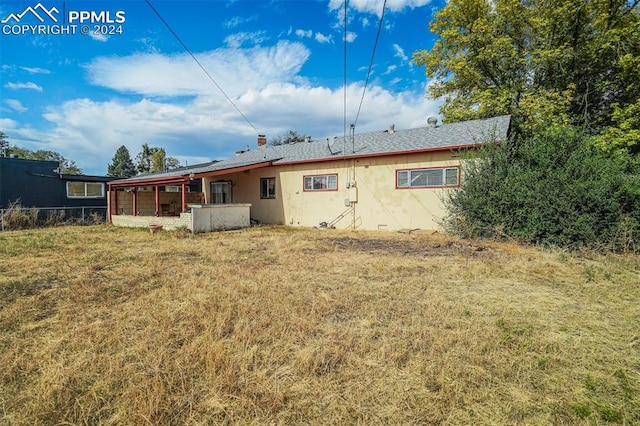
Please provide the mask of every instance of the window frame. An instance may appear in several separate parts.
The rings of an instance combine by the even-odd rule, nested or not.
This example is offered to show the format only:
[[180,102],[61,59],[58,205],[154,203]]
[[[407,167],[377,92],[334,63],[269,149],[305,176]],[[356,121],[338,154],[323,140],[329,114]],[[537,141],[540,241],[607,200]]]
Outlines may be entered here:
[[[67,198],[72,199],[98,199],[105,198],[105,184],[102,182],[75,181],[74,181],[66,181],[65,190],[66,188],[66,194]],[[84,189],[84,195],[74,195],[70,194],[69,187],[70,184],[76,184],[74,185],[82,184]],[[88,189],[88,185],[100,185],[100,195],[88,195],[89,193]]]
[[[448,166],[430,167],[416,168],[396,169],[395,185],[396,189],[418,189],[449,188],[455,188],[460,186],[460,179],[461,169],[459,165],[454,166]],[[426,185],[411,185],[411,172],[430,171],[434,170],[440,170],[441,172],[442,184],[434,185],[424,184]],[[456,184],[447,184],[447,170],[456,170]],[[399,185],[399,175],[403,172],[407,172],[407,185]]]
[[[221,180],[217,181],[210,182],[210,186],[211,204],[222,205],[233,204],[233,182],[229,180]],[[228,200],[221,202],[215,202],[215,194],[228,195]],[[213,192],[214,185],[220,185],[220,188],[228,187],[228,192],[223,191],[221,192]]]
[[[303,175],[303,192],[333,192],[338,191],[339,186],[338,175],[337,173],[330,173],[326,174]],[[327,180],[326,188],[317,189],[313,188],[314,180],[314,179],[318,178],[326,178]],[[335,176],[335,188],[329,188],[329,177],[333,177],[331,176]],[[311,188],[308,189],[306,183],[308,178],[311,179]]]
[[[275,199],[276,197],[276,178],[274,177],[263,177],[265,178],[260,178],[260,199]],[[272,193],[269,193],[269,181],[273,181],[273,188]],[[267,182],[266,187],[264,186],[264,182]],[[264,190],[264,189],[266,188],[267,189],[266,194]]]

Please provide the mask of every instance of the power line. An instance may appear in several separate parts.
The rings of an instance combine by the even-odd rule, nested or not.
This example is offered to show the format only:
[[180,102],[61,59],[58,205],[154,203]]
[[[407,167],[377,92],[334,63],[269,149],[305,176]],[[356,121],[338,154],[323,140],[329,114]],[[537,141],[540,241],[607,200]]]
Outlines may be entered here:
[[[349,0],[344,0],[344,20],[343,61],[343,73],[344,77],[343,82],[343,145],[346,140],[347,130],[347,35],[347,1]],[[345,151],[343,147],[343,155]]]
[[364,86],[362,95],[354,123],[354,125],[357,123],[362,106],[365,94],[368,84],[372,68],[377,47],[385,13],[386,6],[387,0],[384,0],[382,11],[377,32],[374,45],[370,62]]
[[253,129],[257,134],[261,134],[256,128],[240,110],[237,106],[205,68],[199,61],[192,52],[155,8],[151,3],[150,0],[146,0],[146,2],[162,22],[178,41],[184,49],[192,58],[218,89],[233,106],[236,110]]

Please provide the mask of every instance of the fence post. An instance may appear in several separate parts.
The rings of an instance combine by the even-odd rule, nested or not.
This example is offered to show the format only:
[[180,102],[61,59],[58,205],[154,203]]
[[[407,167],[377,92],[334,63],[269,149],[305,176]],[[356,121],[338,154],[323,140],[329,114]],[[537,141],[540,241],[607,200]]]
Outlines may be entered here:
[[82,223],[84,226],[85,222],[85,209],[86,208],[82,207]]
[[0,231],[4,231],[4,209],[0,209]]

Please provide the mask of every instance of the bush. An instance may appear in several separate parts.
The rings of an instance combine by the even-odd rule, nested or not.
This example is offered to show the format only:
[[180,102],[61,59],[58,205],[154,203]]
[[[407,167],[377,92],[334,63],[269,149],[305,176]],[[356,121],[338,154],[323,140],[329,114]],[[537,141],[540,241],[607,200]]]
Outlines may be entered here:
[[52,227],[66,225],[96,225],[105,223],[105,218],[101,212],[84,208],[69,208],[51,209],[25,208],[18,199],[17,201],[10,203],[7,209],[3,209],[3,214],[0,215],[0,221],[4,230],[22,230],[43,227]]
[[23,208],[19,201],[9,203],[9,208],[5,210],[2,216],[2,227],[6,230],[16,230],[29,229],[37,227],[38,223],[39,210],[34,209],[28,210]]
[[460,188],[447,194],[445,200],[448,213],[444,224],[448,231],[466,237],[516,238],[524,242],[574,248],[586,247],[599,248],[605,245],[614,250],[637,250],[640,233],[640,178],[630,170],[632,162],[624,155],[608,156],[591,144],[585,135],[573,128],[554,128],[531,139],[522,141],[517,147],[512,144],[484,146],[477,156],[464,160],[462,166],[463,180]]

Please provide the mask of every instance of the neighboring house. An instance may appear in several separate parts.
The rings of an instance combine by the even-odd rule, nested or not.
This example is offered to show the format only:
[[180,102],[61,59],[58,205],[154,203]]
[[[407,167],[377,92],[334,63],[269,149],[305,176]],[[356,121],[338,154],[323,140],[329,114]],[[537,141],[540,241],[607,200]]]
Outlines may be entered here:
[[[238,152],[236,156],[218,162],[116,181],[109,183],[112,221],[117,224],[136,224],[117,216],[165,216],[168,193],[162,191],[164,187],[176,188],[182,195],[171,195],[176,205],[173,211],[185,212],[207,205],[229,206],[240,205],[250,210],[250,217],[261,223],[380,230],[419,229],[436,229],[445,213],[441,198],[443,191],[459,186],[461,178],[460,167],[460,153],[490,141],[505,141],[509,133],[510,116],[448,124],[437,126],[432,121],[428,127],[398,130],[391,126],[387,130],[330,139],[301,142],[289,145],[267,146],[265,136],[258,136],[258,147]],[[195,181],[201,189],[201,193],[187,192]],[[137,188],[150,189],[146,194]]]
[[0,157],[0,209],[6,208],[19,201],[22,207],[51,208],[74,207],[79,209],[83,207],[95,208],[96,212],[104,214],[107,203],[106,183],[114,178],[95,176],[58,174],[58,161],[22,159],[14,157]]

